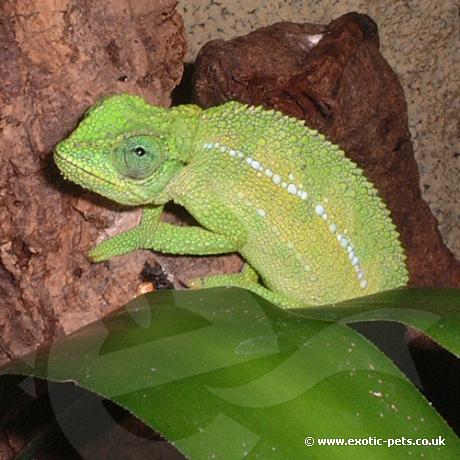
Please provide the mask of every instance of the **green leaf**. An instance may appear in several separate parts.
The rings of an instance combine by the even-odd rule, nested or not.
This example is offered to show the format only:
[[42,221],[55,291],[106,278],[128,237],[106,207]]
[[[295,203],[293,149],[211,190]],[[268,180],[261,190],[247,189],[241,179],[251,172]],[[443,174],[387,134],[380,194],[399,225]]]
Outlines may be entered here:
[[352,323],[366,321],[395,321],[414,328],[424,333],[456,356],[460,358],[460,290],[448,288],[441,289],[427,288],[402,288],[394,290],[387,291],[369,296],[343,302],[334,306],[316,307],[300,309],[296,309],[295,312],[309,318],[345,323]]
[[[381,319],[383,306],[385,319],[391,318],[422,329],[435,331],[438,341],[457,347],[454,334],[444,332],[443,324],[459,333],[458,320],[460,309],[457,292],[437,303],[441,291],[433,291],[428,300],[420,301],[423,291],[405,291],[406,301],[390,295],[352,301],[333,307],[287,311],[277,308],[251,293],[236,289],[209,289],[200,291],[163,291],[140,297],[116,313],[1,369],[2,374],[32,375],[55,381],[73,381],[79,386],[116,402],[150,425],[191,459],[291,459],[408,458],[415,457],[452,459],[460,457],[459,440],[435,410],[385,355],[358,333],[342,323],[357,320]],[[376,438],[395,439],[438,438],[444,438],[445,446],[320,446],[319,438],[353,438],[376,442]],[[316,441],[312,447],[305,446],[305,439],[311,437]]]

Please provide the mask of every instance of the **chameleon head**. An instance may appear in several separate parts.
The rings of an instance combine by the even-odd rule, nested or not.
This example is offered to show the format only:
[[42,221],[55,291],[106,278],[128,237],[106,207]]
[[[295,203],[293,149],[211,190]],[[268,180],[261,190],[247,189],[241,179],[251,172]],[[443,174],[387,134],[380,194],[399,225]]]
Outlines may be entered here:
[[55,162],[64,177],[86,188],[124,205],[138,205],[155,202],[155,198],[165,187],[182,166],[168,151],[169,116],[166,109],[148,105],[142,98],[123,94],[104,99],[90,109],[76,130],[66,139],[57,145],[54,154]]

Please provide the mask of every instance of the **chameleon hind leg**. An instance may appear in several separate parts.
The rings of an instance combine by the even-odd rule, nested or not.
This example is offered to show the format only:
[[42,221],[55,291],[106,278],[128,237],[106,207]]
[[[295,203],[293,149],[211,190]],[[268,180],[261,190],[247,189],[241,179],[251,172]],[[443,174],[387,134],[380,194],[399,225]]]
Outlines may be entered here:
[[246,263],[241,272],[232,274],[216,275],[192,279],[189,284],[192,289],[219,287],[237,287],[246,289],[257,294],[272,303],[285,308],[293,308],[306,306],[282,294],[273,292],[259,283],[259,277],[256,271]]

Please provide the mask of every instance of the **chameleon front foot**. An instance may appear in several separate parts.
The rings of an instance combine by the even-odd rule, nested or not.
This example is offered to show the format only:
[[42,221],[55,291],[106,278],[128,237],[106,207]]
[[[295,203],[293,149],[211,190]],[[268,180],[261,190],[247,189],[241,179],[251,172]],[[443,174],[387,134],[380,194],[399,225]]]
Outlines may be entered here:
[[87,254],[90,261],[95,263],[104,261],[112,257],[122,255],[140,248],[139,235],[138,226],[136,228],[122,233],[114,237],[106,239],[106,240],[92,248]]

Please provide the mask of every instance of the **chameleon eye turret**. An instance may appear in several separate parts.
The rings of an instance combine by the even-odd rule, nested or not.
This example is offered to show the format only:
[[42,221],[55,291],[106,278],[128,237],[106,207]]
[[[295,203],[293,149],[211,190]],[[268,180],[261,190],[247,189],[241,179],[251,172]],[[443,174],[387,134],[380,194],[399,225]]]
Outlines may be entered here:
[[154,136],[144,136],[135,136],[129,137],[123,140],[115,151],[114,163],[120,175],[136,180],[148,179],[160,166],[166,157],[161,151],[161,143],[156,140]]

